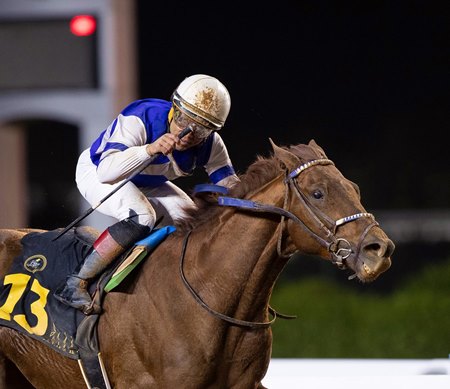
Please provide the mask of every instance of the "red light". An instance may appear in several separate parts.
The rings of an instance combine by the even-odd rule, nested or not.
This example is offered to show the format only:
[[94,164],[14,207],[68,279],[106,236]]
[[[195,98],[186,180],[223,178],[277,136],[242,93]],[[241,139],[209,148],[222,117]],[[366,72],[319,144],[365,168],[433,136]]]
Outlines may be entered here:
[[96,20],[93,16],[89,15],[77,15],[72,18],[70,22],[70,29],[73,34],[77,36],[87,36],[91,35],[95,32],[96,28]]

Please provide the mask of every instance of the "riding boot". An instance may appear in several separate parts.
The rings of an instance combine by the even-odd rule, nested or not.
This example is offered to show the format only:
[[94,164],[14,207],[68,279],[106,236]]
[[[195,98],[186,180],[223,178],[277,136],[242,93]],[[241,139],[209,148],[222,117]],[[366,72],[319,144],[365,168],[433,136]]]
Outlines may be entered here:
[[99,307],[93,306],[91,297],[87,289],[89,282],[103,271],[120,255],[133,245],[137,241],[148,235],[150,231],[149,227],[138,224],[131,220],[123,220],[111,226],[103,232],[93,244],[93,249],[90,254],[86,257],[82,266],[78,273],[70,275],[67,279],[63,289],[56,291],[54,295],[56,299],[65,304],[73,307],[82,311],[86,314],[99,312]]

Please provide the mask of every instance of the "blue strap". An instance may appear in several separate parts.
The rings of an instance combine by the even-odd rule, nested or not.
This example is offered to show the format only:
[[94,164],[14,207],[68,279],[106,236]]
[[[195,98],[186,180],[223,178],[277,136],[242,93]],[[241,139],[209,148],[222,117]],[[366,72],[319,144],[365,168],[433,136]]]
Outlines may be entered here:
[[252,211],[259,212],[266,212],[280,215],[281,216],[286,217],[292,220],[300,225],[307,231],[320,243],[325,247],[329,248],[330,243],[320,237],[316,234],[302,221],[295,215],[289,211],[279,207],[260,203],[249,200],[227,197],[220,196],[218,199],[218,205],[225,206],[235,207],[243,209],[248,209]]
[[150,251],[153,250],[164,238],[176,230],[177,229],[173,226],[169,225],[164,227],[153,230],[150,234],[150,235],[143,239],[137,242],[136,242],[134,246],[145,246],[149,252]]
[[260,203],[249,200],[227,197],[220,196],[218,199],[218,205],[234,207],[248,209],[258,212],[264,212],[275,213],[289,218],[294,220],[299,221],[299,220],[295,215],[288,211],[282,208],[270,205]]
[[194,187],[194,195],[195,193],[206,192],[211,192],[218,193],[226,195],[228,192],[228,188],[227,188],[223,186],[211,184],[199,184]]
[[218,198],[218,205],[227,206],[246,208],[253,209],[260,208],[260,204],[254,202],[250,200],[245,200],[236,198],[226,197],[221,196],[219,197]]

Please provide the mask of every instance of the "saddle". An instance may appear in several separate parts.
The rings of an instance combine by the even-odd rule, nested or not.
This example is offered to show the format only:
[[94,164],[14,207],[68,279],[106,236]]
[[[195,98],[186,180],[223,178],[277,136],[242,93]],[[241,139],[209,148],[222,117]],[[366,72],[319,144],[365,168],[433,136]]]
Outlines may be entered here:
[[[54,291],[63,285],[67,276],[79,270],[90,251],[98,233],[87,227],[77,227],[72,229],[57,239],[61,229],[43,232],[32,232],[23,237],[21,243],[23,247],[22,254],[15,258],[8,273],[0,283],[0,325],[9,327],[40,341],[66,357],[77,360],[88,387],[106,388],[110,387],[101,357],[97,334],[97,326],[100,313],[87,316],[80,311],[61,303],[53,297]],[[121,256],[102,274],[90,284],[90,292],[96,305],[101,307],[105,294],[116,288],[161,241],[176,229],[171,226],[154,229],[150,235],[137,243]]]

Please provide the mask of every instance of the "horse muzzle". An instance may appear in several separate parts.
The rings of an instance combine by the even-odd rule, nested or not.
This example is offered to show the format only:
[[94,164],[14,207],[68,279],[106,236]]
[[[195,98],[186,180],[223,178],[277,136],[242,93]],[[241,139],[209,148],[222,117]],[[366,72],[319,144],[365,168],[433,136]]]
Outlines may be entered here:
[[395,249],[395,245],[384,233],[381,229],[378,229],[379,233],[370,234],[362,241],[359,250],[350,254],[346,260],[347,267],[354,271],[357,278],[363,282],[373,282],[376,278],[391,267],[391,257]]

